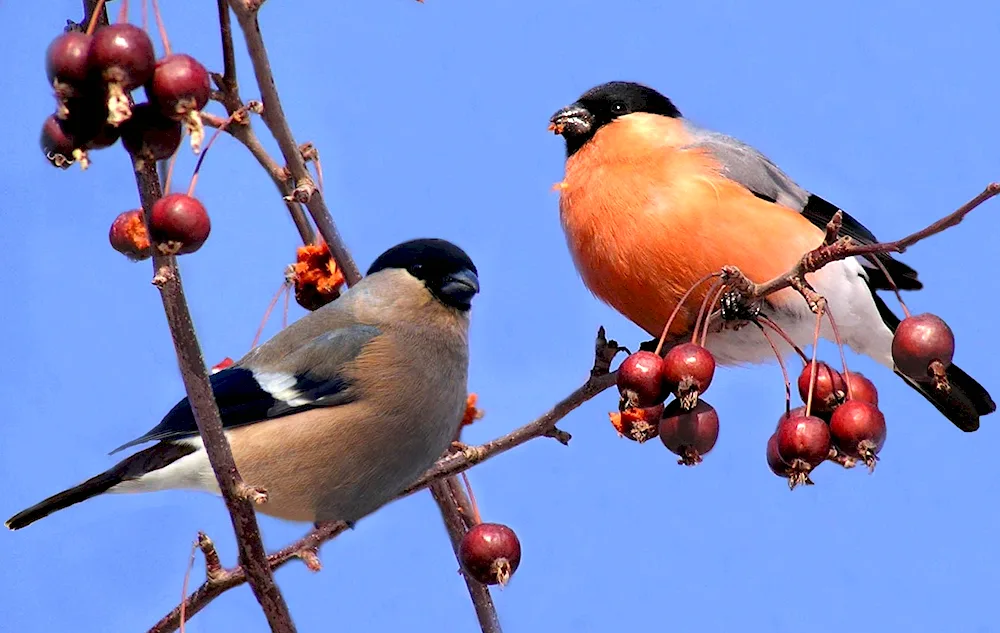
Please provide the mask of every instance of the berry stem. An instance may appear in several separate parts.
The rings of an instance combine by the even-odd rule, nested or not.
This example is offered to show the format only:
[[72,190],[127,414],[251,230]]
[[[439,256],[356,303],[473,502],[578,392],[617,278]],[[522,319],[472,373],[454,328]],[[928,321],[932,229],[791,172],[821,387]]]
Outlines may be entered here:
[[164,55],[167,56],[171,54],[171,48],[160,10],[158,0],[151,0],[152,3],[154,16],[162,43],[164,50]]
[[681,296],[666,323],[663,330],[656,348],[655,353],[660,356],[665,341],[668,335],[670,326],[678,314],[682,306],[694,291],[703,284],[714,277],[721,277],[720,273],[712,273],[702,278],[696,282]]
[[141,9],[141,17],[142,29],[147,32],[149,31],[148,8],[148,0],[142,0]]
[[724,284],[716,293],[711,302],[706,313],[703,326],[700,345],[704,348],[706,341],[712,314],[712,310],[719,301],[728,288]]
[[702,318],[706,311],[710,298],[720,287],[725,288],[725,280],[720,278],[709,289],[701,303],[691,337],[691,343],[696,344],[698,339],[698,333],[701,328]]
[[98,0],[93,12],[90,17],[86,31],[86,35],[92,35],[96,27],[100,15],[104,7],[105,0]]
[[189,582],[196,555],[196,551],[198,548],[200,537],[192,543],[189,559],[185,574],[183,578],[181,600],[181,607],[179,625],[180,633],[185,633],[186,611],[186,599],[188,591]]
[[869,260],[874,262],[881,270],[885,276],[901,307],[906,318],[910,318],[910,312],[902,297],[899,289],[884,264],[876,257],[872,256]]
[[469,497],[474,524],[479,524],[482,522],[476,498],[466,472],[462,472],[461,476]]
[[817,373],[817,357],[820,331],[823,314],[825,311],[822,305],[818,305],[816,313],[816,323],[814,331],[812,355],[812,359],[810,365],[810,376],[808,396],[806,404],[805,414],[807,417],[811,415],[811,406],[815,388]]
[[171,189],[172,177],[176,160],[180,152],[174,152],[170,158],[167,167],[166,175],[163,184],[164,195],[169,194]]
[[782,337],[794,350],[800,357],[804,364],[808,364],[808,357],[804,352],[790,337],[781,327],[765,315],[758,315],[758,320],[762,323],[770,328]]
[[282,317],[282,329],[288,326],[288,319],[290,298],[291,294],[292,284],[286,281],[285,286],[284,303]]
[[120,24],[128,22],[128,17],[129,5],[128,0],[122,0],[118,15],[117,16],[116,22]]
[[281,296],[282,292],[286,290],[289,286],[288,281],[283,281],[277,292],[273,296],[264,314],[255,336],[251,344],[250,349],[256,348],[270,315]]
[[762,333],[774,352],[781,369],[785,385],[786,399],[786,414],[790,413],[791,393],[791,387],[789,375],[781,354],[774,342],[768,333],[759,322],[754,322],[760,329]]
[[201,166],[209,150],[221,133],[236,119],[241,116],[245,116],[248,110],[244,107],[236,111],[220,124],[208,141],[199,157],[192,174],[187,193],[188,196],[193,196]]
[[[844,376],[849,374],[844,347],[839,333],[839,329],[828,306],[825,309],[826,315],[830,323],[839,352],[841,359]],[[850,381],[847,379],[847,394],[848,398],[853,398],[853,390],[850,385]]]

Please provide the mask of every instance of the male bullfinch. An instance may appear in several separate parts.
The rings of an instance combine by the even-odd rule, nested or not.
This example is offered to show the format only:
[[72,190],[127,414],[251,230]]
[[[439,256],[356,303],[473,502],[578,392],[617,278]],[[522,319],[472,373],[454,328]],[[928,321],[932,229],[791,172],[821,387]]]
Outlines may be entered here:
[[[464,251],[443,239],[419,239],[399,244],[378,256],[363,279],[336,300],[303,317],[231,366],[209,377],[237,467],[246,482],[266,489],[268,497],[259,512],[292,521],[357,521],[392,500],[443,455],[456,435],[466,407],[469,311],[479,286],[476,267]],[[192,489],[220,493],[186,397],[147,433],[113,451],[152,441],[157,443],[130,456],[107,471],[13,516],[5,525],[17,530],[51,513],[103,493],[146,492],[169,489]]]
[[[645,85],[615,81],[597,86],[551,116],[549,128],[564,137],[566,148],[565,179],[560,185],[560,217],[572,258],[585,284],[593,293],[653,336],[658,336],[682,294],[700,278],[733,264],[755,282],[765,282],[789,270],[805,253],[823,243],[826,225],[839,208],[800,187],[760,152],[732,137],[699,128],[684,119],[670,99]],[[830,264],[807,278],[827,300],[845,345],[894,370],[890,344],[899,319],[875,292],[891,288],[885,273],[869,261],[851,258]],[[994,412],[995,404],[984,388],[954,364],[947,370],[952,389],[946,394],[902,377],[963,431],[977,430],[980,416]],[[706,344],[720,364],[732,365],[767,362],[775,357],[767,341],[755,327],[711,333]],[[802,347],[812,343],[816,318],[796,290],[787,289],[768,297],[761,309]],[[669,330],[672,341],[690,333],[709,283],[687,301]],[[886,254],[876,257],[901,290],[921,289],[916,271]],[[842,233],[865,245],[878,242],[873,234],[845,212]],[[822,337],[834,340],[829,323],[824,319]]]

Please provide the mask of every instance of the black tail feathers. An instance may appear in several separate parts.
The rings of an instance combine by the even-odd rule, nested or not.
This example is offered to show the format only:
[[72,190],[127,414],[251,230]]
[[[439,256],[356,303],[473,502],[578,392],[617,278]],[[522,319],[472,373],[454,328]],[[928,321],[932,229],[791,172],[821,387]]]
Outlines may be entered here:
[[56,494],[16,514],[5,522],[5,526],[12,530],[18,530],[57,511],[86,500],[103,493],[122,481],[121,476],[112,469],[92,478],[76,486]]
[[126,458],[110,469],[78,485],[54,495],[16,514],[4,523],[11,530],[18,530],[53,513],[106,492],[116,485],[125,481],[136,479],[147,473],[160,469],[197,450],[193,445],[161,442]]

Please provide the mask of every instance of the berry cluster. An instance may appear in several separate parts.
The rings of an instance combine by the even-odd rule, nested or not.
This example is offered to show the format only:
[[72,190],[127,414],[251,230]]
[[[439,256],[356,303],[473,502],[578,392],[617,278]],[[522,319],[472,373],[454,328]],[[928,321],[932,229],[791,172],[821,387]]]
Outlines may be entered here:
[[[88,152],[113,146],[120,139],[139,170],[146,161],[164,160],[176,154],[186,129],[197,154],[205,131],[199,114],[210,98],[209,75],[205,67],[189,55],[168,53],[157,61],[151,39],[143,29],[123,21],[95,29],[94,18],[86,32],[70,30],[53,39],[46,52],[46,69],[57,103],[56,111],[44,121],[40,141],[44,154],[53,165],[65,169],[77,161],[84,170],[90,163]],[[207,240],[211,225],[203,204],[188,194],[169,194],[157,202],[145,220],[141,209],[123,212],[113,221],[108,236],[113,247],[134,261],[150,257],[153,243],[162,254],[182,254],[196,251]],[[142,86],[148,100],[135,104],[132,93]]]
[[[766,459],[773,473],[788,480],[790,489],[802,484],[811,485],[810,473],[826,460],[850,469],[860,460],[873,472],[886,438],[886,419],[878,407],[878,392],[873,382],[858,372],[839,372],[823,361],[810,360],[796,347],[805,365],[797,379],[797,390],[804,404],[792,409],[790,398],[767,444]],[[658,352],[640,351],[631,354],[619,365],[616,380],[620,395],[619,410],[608,415],[619,434],[640,443],[656,437],[679,458],[678,464],[694,466],[715,446],[719,433],[719,418],[713,407],[700,397],[711,385],[716,365],[713,355],[704,347],[704,333],[701,345],[691,342],[675,346],[662,356]],[[897,370],[912,380],[940,390],[948,389],[947,371],[955,351],[954,333],[942,319],[930,314],[907,316],[896,329],[892,345],[892,357]],[[791,388],[786,374],[786,391],[790,397]],[[664,404],[672,394],[676,398]]]
[[[639,351],[628,356],[619,367],[616,380],[620,395],[620,412],[610,414],[612,422],[621,434],[639,442],[658,436],[668,449],[680,457],[678,464],[695,465],[714,447],[719,435],[719,418],[713,407],[700,397],[709,387],[713,378],[716,364],[713,356],[704,346],[693,343],[685,343],[671,348],[663,358],[657,352]],[[663,405],[672,394],[675,399]]]

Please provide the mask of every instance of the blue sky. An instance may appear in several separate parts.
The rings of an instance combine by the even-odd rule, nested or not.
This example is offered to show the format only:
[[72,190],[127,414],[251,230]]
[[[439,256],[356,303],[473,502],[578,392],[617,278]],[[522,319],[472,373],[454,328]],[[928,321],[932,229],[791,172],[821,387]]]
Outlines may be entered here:
[[[1000,30],[986,3],[837,2],[564,3],[407,1],[337,2],[269,1],[260,17],[286,112],[300,143],[311,139],[321,151],[331,208],[362,269],[387,246],[418,235],[451,238],[470,252],[480,269],[483,291],[473,312],[471,384],[487,414],[464,438],[476,443],[504,433],[540,414],[585,378],[598,325],[627,345],[643,340],[639,330],[592,297],[581,283],[566,252],[551,185],[562,177],[563,143],[546,131],[548,115],[594,84],[613,79],[642,80],[669,95],[694,121],[735,135],[761,148],[803,185],[846,209],[887,240],[926,225],[999,178],[995,67]],[[848,361],[878,383],[889,435],[876,475],[822,466],[816,486],[791,492],[764,464],[765,443],[783,406],[778,367],[719,371],[708,397],[721,414],[721,439],[701,466],[682,469],[658,441],[640,446],[616,436],[606,417],[617,396],[608,391],[563,421],[574,437],[569,449],[544,439],[477,467],[470,474],[485,519],[510,524],[521,538],[524,557],[511,585],[493,593],[506,631],[840,631],[855,624],[882,631],[996,631],[995,590],[1000,580],[996,493],[1000,417],[990,416],[976,435],[961,434],[901,381],[865,358]],[[2,8],[10,28],[0,44],[4,70],[4,229],[0,234],[0,282],[5,298],[0,512],[4,517],[114,464],[106,451],[148,430],[183,393],[149,263],[131,264],[107,246],[107,229],[115,214],[138,205],[127,158],[120,147],[97,153],[88,172],[52,170],[38,152],[38,129],[53,106],[44,75],[44,49],[80,4],[67,0]],[[230,525],[220,500],[193,492],[98,498],[0,539],[3,629],[143,631],[177,602],[191,541],[199,528],[214,537],[226,564],[236,558]],[[276,574],[301,631],[348,630],[472,631],[477,625],[435,506],[426,492],[384,508],[322,550],[322,574],[293,563]],[[192,310],[208,362],[245,353],[298,238],[271,183],[233,139],[223,138],[209,154],[197,189],[214,222],[207,246],[181,261]],[[927,285],[909,304],[944,316],[958,334],[957,362],[1000,395],[989,272],[996,264],[997,201],[959,226],[905,254]],[[192,53],[214,70],[221,66],[214,3],[162,2],[175,51]],[[267,630],[248,588],[228,592],[190,622],[190,631]],[[260,518],[266,545],[273,550],[301,535],[308,526]],[[257,97],[247,58],[238,58],[244,98]],[[178,182],[185,182],[195,162],[187,151],[178,162]]]

